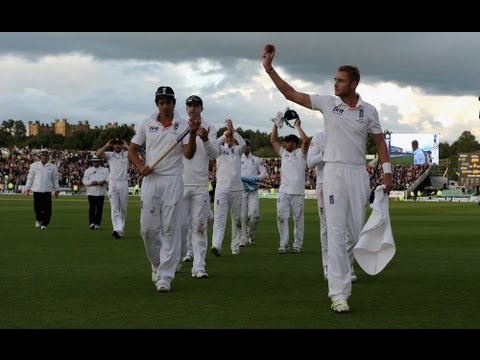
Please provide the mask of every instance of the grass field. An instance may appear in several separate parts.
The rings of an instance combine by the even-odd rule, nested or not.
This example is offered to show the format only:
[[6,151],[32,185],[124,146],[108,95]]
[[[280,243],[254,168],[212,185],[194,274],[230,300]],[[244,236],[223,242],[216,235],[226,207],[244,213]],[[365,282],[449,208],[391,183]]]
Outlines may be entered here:
[[208,279],[191,279],[190,264],[185,264],[172,283],[172,292],[159,295],[150,279],[150,268],[139,232],[139,197],[130,197],[126,236],[118,241],[111,236],[110,207],[106,200],[102,228],[98,231],[89,231],[86,196],[64,196],[54,200],[52,221],[46,232],[34,228],[33,197],[2,195],[0,199],[0,217],[2,225],[0,240],[0,329],[9,329],[250,329],[451,329],[480,327],[480,313],[477,308],[480,297],[480,238],[479,231],[480,207],[475,203],[447,203],[391,202],[390,211],[397,252],[394,258],[378,276],[368,276],[357,266],[356,271],[359,281],[353,285],[350,314],[336,314],[331,312],[326,283],[322,277],[318,219],[315,200],[306,200],[304,253],[277,255],[278,244],[274,200],[261,200],[262,217],[257,236],[257,245],[241,249],[240,256],[229,255],[230,226],[225,237],[222,257],[207,256]]

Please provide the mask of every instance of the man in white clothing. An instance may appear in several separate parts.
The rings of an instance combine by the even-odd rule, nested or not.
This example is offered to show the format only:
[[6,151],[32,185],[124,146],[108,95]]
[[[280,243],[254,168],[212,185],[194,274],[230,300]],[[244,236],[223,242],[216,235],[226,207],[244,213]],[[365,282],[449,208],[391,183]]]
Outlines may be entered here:
[[348,240],[355,245],[358,241],[360,233],[365,223],[368,200],[370,192],[370,180],[365,164],[365,156],[368,133],[372,134],[384,174],[383,181],[387,194],[392,189],[392,179],[390,158],[375,107],[364,101],[356,91],[361,76],[357,67],[350,65],[340,66],[336,72],[334,88],[335,96],[309,94],[297,91],[279,76],[271,64],[276,52],[274,45],[267,48],[263,55],[263,65],[265,70],[284,97],[306,108],[320,111],[324,117],[326,139],[324,177],[323,187],[327,222],[328,260],[328,294],[332,301],[331,307],[334,312],[341,313],[349,312],[350,308],[347,301],[351,294],[351,277]]
[[242,236],[240,246],[245,246],[247,242],[251,245],[255,245],[256,241],[256,230],[260,217],[258,193],[258,186],[257,182],[267,178],[268,174],[259,157],[255,156],[251,153],[251,145],[249,139],[245,139],[246,144],[244,148],[241,160],[241,174],[244,187],[244,192],[242,198],[241,223],[242,227]]
[[324,278],[327,279],[328,274],[327,259],[327,228],[323,197],[323,170],[325,163],[323,160],[325,143],[325,135],[324,131],[315,134],[312,138],[307,155],[307,166],[311,169],[316,169],[316,190],[318,210],[320,225],[320,237]]
[[414,165],[424,165],[425,163],[425,155],[422,149],[420,147],[419,149],[419,144],[417,140],[413,140],[411,144],[412,146],[414,161]]
[[90,161],[92,165],[85,171],[82,182],[86,187],[89,206],[89,210],[88,214],[89,220],[89,228],[92,230],[98,230],[100,227],[103,215],[103,211],[105,195],[107,191],[107,186],[109,175],[109,170],[99,164],[103,161],[98,156],[93,156]]
[[[113,229],[112,236],[118,239],[124,235],[126,216],[127,216],[128,196],[128,167],[129,163],[128,156],[128,146],[125,141],[124,141],[119,138],[111,139],[101,148],[97,151],[96,155],[100,158],[104,158],[108,160],[110,173],[108,185],[111,210],[111,218]],[[113,147],[113,151],[106,151],[109,147]]]
[[278,125],[274,123],[270,140],[274,151],[280,155],[281,159],[281,181],[277,198],[277,226],[280,238],[278,252],[280,254],[285,254],[289,247],[289,223],[290,211],[292,212],[294,223],[294,236],[293,251],[297,253],[301,252],[303,248],[304,232],[304,215],[305,181],[306,155],[308,151],[309,139],[301,127],[301,121],[295,110],[287,110],[284,115],[285,120],[291,120],[295,119],[295,127],[298,131],[302,142],[301,147],[299,147],[300,140],[296,135],[292,134],[285,137],[283,146],[279,141],[278,136]]
[[[234,130],[232,120],[226,120],[227,129],[224,134],[218,138],[219,148],[219,155],[217,159],[216,180],[216,185],[214,203],[214,218],[211,253],[218,257],[221,256],[221,251],[225,233],[228,211],[230,208],[232,229],[231,242],[231,250],[233,255],[240,254],[241,224],[241,206],[243,189],[243,185],[241,179],[241,158],[245,144],[244,139]],[[234,144],[236,139],[238,145]]]
[[[183,177],[184,186],[182,208],[180,217],[183,221],[182,228],[182,252],[181,256],[186,256],[182,260],[193,259],[191,274],[193,278],[207,278],[208,274],[206,271],[206,255],[208,244],[207,234],[208,224],[208,215],[210,211],[210,207],[208,187],[208,176],[210,160],[214,160],[218,157],[219,149],[217,140],[215,127],[207,122],[201,115],[204,108],[202,99],[196,95],[191,95],[186,100],[186,111],[191,119],[197,119],[201,124],[197,132],[196,144],[197,143],[195,155],[190,159],[183,157],[184,172]],[[186,252],[190,244],[193,251],[191,255]]]
[[[129,157],[143,178],[141,189],[141,207],[140,232],[143,239],[147,255],[151,265],[152,277],[158,292],[167,293],[171,288],[171,282],[174,278],[180,254],[181,242],[180,234],[181,228],[181,222],[179,218],[179,207],[183,194],[183,157],[192,158],[195,154],[197,133],[200,123],[199,119],[192,119],[188,122],[180,118],[175,111],[175,105],[176,101],[173,89],[168,86],[160,86],[155,93],[155,103],[158,110],[138,126],[129,146]],[[152,165],[159,156],[176,141],[180,134],[184,133],[189,128],[189,134],[180,141],[174,147],[156,166]],[[145,143],[145,164],[139,154],[139,149]]]
[[34,206],[34,210],[36,219],[35,223],[35,227],[45,231],[50,222],[52,214],[52,191],[57,199],[60,191],[59,186],[59,178],[57,166],[49,161],[49,150],[43,149],[40,153],[40,160],[33,163],[30,166],[24,191],[27,195],[33,192]]

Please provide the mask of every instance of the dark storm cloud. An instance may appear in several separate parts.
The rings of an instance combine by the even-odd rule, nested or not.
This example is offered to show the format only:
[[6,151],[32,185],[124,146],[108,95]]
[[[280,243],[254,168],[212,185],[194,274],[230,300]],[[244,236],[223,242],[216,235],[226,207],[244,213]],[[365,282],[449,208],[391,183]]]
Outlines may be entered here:
[[263,47],[267,42],[277,45],[277,54],[273,65],[283,66],[292,76],[315,82],[332,79],[338,65],[347,63],[359,65],[363,79],[367,79],[369,83],[391,81],[403,86],[415,86],[432,95],[466,95],[478,96],[478,81],[480,74],[478,63],[480,52],[480,33],[200,33],[0,33],[0,54],[20,54],[34,60],[37,56],[75,52],[91,55],[99,59],[136,59],[170,61],[175,63],[203,58],[212,59],[219,62],[226,70],[231,70],[240,59],[258,60],[260,64]]

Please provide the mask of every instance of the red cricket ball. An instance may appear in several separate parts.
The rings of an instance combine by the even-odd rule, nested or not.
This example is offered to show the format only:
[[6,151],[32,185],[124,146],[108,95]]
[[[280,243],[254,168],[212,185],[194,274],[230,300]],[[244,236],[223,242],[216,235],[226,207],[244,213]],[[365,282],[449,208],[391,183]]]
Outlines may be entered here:
[[270,44],[265,45],[265,49],[264,47],[265,52],[270,54],[271,53],[274,51],[275,51],[275,49],[274,45]]

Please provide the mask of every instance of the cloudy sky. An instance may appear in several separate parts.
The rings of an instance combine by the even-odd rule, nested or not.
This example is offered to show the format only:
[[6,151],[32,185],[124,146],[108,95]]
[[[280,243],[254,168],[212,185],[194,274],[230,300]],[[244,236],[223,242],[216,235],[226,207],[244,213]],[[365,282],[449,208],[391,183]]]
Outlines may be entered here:
[[[254,33],[25,33],[0,33],[0,121],[10,119],[50,123],[57,118],[67,118],[70,123],[88,119],[92,126],[113,122],[135,124],[147,117],[154,111],[154,92],[161,85],[172,85],[177,97],[177,110],[185,117],[184,99],[193,93],[204,99],[204,117],[219,129],[227,118],[232,118],[235,127],[271,132],[271,117],[288,106],[299,111],[303,126],[309,136],[324,128],[322,115],[285,100],[264,71],[261,58],[265,44],[274,43],[278,50],[273,64],[284,79],[298,90],[308,93],[333,94],[333,80],[336,68],[342,64],[356,64],[360,69],[362,77],[357,90],[364,99],[377,107],[383,128],[398,133],[440,133],[442,142],[452,143],[467,129],[480,141],[479,97],[480,93],[480,46],[480,33]],[[288,128],[280,130],[280,136],[293,132]]]

